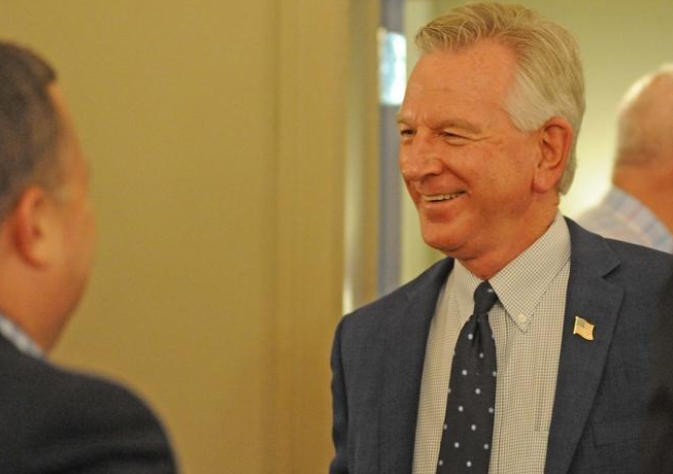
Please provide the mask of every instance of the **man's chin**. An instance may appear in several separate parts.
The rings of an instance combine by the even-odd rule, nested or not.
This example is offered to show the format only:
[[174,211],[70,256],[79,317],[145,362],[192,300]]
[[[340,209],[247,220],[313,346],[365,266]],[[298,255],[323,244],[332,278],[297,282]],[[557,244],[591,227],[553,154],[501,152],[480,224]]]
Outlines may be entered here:
[[430,234],[430,235],[423,233],[424,242],[430,247],[440,252],[449,257],[456,257],[462,247],[453,236],[446,236]]

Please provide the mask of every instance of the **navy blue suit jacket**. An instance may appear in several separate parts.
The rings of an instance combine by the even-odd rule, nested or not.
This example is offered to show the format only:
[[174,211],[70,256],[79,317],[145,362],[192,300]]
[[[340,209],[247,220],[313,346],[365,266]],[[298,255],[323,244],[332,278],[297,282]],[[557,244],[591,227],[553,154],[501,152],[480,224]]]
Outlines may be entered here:
[[[648,377],[651,345],[660,297],[671,290],[668,286],[673,274],[673,256],[642,247],[603,238],[587,231],[568,219],[571,241],[571,261],[558,377],[545,466],[545,474],[637,473],[638,439]],[[383,298],[344,317],[337,329],[332,352],[333,435],[336,452],[330,467],[330,474],[411,474],[418,406],[426,343],[439,292],[453,266],[453,259],[444,259],[416,279]],[[574,317],[580,314],[595,323],[595,341],[587,341],[573,334]]]
[[3,337],[0,337],[0,474],[175,474],[177,470],[167,438],[157,419],[141,400],[121,386],[94,377],[67,371],[22,353]]
[[661,305],[661,316],[654,339],[654,349],[645,421],[641,429],[642,474],[654,474],[673,473],[673,279],[668,284],[669,291]]

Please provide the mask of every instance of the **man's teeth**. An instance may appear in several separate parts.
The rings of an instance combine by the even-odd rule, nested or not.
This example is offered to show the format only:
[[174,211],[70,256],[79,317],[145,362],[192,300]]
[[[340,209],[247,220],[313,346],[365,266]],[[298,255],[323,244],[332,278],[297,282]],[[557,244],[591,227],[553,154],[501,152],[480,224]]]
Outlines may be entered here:
[[426,201],[433,202],[439,201],[450,200],[455,198],[463,194],[463,192],[459,192],[451,194],[428,195],[423,195],[423,199]]

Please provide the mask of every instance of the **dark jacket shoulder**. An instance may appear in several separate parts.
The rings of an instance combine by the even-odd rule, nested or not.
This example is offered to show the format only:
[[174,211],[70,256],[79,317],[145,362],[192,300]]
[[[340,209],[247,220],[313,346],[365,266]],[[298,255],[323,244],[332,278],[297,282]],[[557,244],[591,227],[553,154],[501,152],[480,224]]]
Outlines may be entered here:
[[453,258],[444,258],[434,264],[414,279],[387,294],[343,317],[342,324],[349,325],[376,325],[392,313],[399,310],[400,306],[419,298],[436,300],[443,284],[453,266]]
[[[610,272],[605,275],[608,280],[620,280],[626,282],[630,281],[636,283],[635,288],[648,288],[643,282],[653,282],[658,288],[673,273],[673,255],[639,245],[609,238],[605,238],[585,229],[570,219],[567,220],[572,242],[571,259],[571,267],[604,265],[608,268],[612,267]],[[626,290],[632,290],[635,285],[627,285]]]
[[117,473],[145,472],[150,473],[175,473],[176,469],[167,437],[158,419],[147,405],[135,394],[123,386],[99,377],[63,369],[43,360],[33,358],[18,351],[8,341],[0,337],[0,418],[3,422],[0,426],[0,472],[35,473],[81,472],[86,473],[112,472]]

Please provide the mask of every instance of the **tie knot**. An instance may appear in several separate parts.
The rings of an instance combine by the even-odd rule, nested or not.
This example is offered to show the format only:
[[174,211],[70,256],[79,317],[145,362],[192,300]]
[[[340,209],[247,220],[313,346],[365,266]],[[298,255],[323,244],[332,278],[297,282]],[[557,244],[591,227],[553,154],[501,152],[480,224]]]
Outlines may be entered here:
[[474,311],[476,313],[487,313],[491,309],[498,299],[498,297],[488,281],[484,281],[476,288],[474,295],[474,304],[475,302]]

